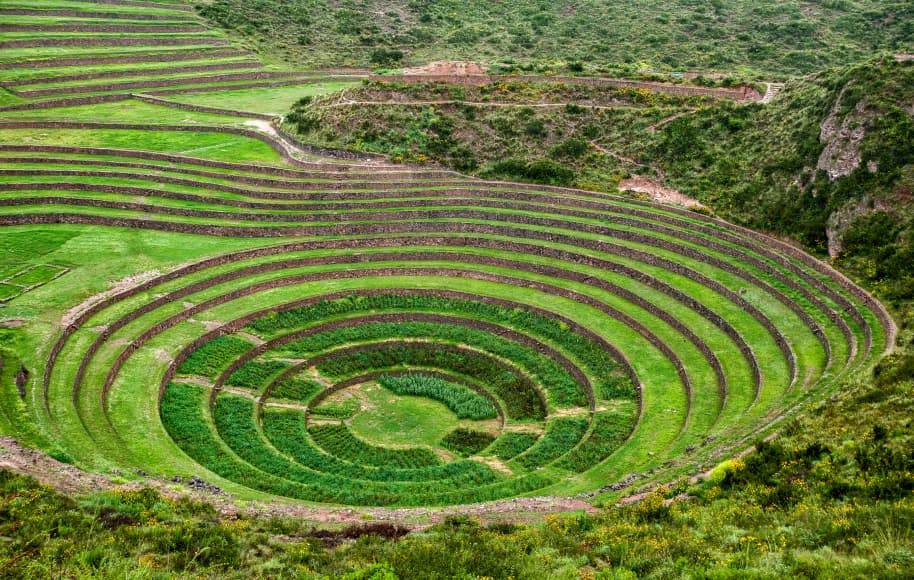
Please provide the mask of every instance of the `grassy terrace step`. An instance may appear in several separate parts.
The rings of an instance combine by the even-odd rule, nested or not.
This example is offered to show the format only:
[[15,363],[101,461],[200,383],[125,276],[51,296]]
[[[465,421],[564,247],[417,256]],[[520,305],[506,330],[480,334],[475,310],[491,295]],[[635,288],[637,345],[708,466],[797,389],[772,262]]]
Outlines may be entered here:
[[[0,15],[7,16],[28,16],[74,18],[93,20],[124,20],[147,21],[173,21],[181,17],[179,15],[144,13],[116,12],[112,11],[104,12],[91,12],[83,10],[75,10],[43,8],[36,9],[28,8],[10,8],[2,7],[0,11]],[[197,22],[194,20],[186,20],[186,22]]]
[[59,35],[67,33],[99,33],[122,34],[162,33],[178,33],[207,32],[206,28],[198,24],[145,24],[141,25],[129,24],[86,24],[80,23],[68,24],[49,23],[47,24],[0,24],[0,38],[6,38],[8,33],[46,33]]
[[[113,464],[188,472],[201,466],[233,491],[253,490],[307,500],[364,504],[454,503],[529,494],[592,490],[634,471],[676,470],[713,452],[714,444],[687,458],[680,452],[714,434],[726,446],[765,429],[785,409],[828,389],[832,378],[868,361],[890,341],[879,304],[826,266],[765,237],[693,213],[593,192],[473,180],[446,172],[418,172],[386,165],[281,162],[284,148],[271,137],[230,128],[121,125],[21,122],[1,129],[0,153],[0,223],[83,229],[81,223],[159,231],[161,239],[249,238],[257,248],[186,261],[91,305],[39,351],[49,354],[38,398],[47,408],[37,414],[82,464],[98,456]],[[405,450],[355,438],[372,407],[347,404],[353,431],[316,412],[408,376],[438,377],[435,393],[413,389],[407,396],[433,395],[432,405],[480,390],[504,417],[460,418],[456,433],[475,433],[494,443],[485,450],[440,438]],[[507,403],[523,381],[529,379],[549,402],[540,414],[512,413]],[[43,77],[59,83],[94,81],[57,72]],[[481,452],[498,470],[455,454]],[[52,134],[38,146],[20,141],[40,133]],[[233,163],[237,151],[247,151],[249,163]],[[581,398],[576,385],[589,385],[594,394]],[[160,418],[148,411],[161,396]],[[413,464],[395,462],[413,456],[426,458]],[[135,151],[154,141],[159,151]]]
[[142,54],[121,54],[114,56],[106,55],[101,53],[53,58],[38,58],[29,53],[21,60],[10,60],[10,56],[6,53],[0,53],[0,70],[21,70],[21,74],[44,74],[44,69],[68,69],[72,71],[72,67],[116,65],[120,68],[128,65],[143,64],[147,66],[160,66],[166,62],[197,61],[201,60],[229,58],[250,58],[250,53],[233,49],[227,49],[219,47],[193,50],[169,50],[161,51],[154,49],[146,51]]
[[[477,212],[470,210],[448,210],[434,211],[420,211],[410,212],[411,216],[421,219],[427,219],[437,217],[457,218],[466,217],[473,219],[498,219],[498,221],[513,221],[519,223],[528,223],[519,216],[498,216],[488,213]],[[222,216],[227,218],[229,214],[224,214],[202,210],[179,209],[175,208],[171,210],[160,207],[154,210],[160,213],[198,217],[215,218]],[[147,212],[154,211],[152,207],[121,203],[111,204],[99,201],[93,201],[90,205],[113,208],[134,209],[142,209]],[[241,214],[233,217],[237,219],[260,221],[269,219],[262,216]],[[383,218],[383,214],[363,214],[357,217],[366,220],[377,220]],[[794,366],[793,355],[789,353],[785,342],[781,339],[782,350]],[[328,221],[330,216],[315,215],[310,217],[316,222]],[[605,235],[619,235],[619,233],[602,227],[599,231]],[[40,198],[36,201],[45,204],[54,202],[54,198]],[[297,219],[308,219],[306,215],[300,216],[288,216],[288,221],[293,222]],[[67,204],[82,203],[91,203],[86,201],[64,200]],[[543,221],[553,226],[562,223],[551,219]],[[8,203],[30,203],[26,200],[7,200]],[[652,244],[651,240],[636,237],[635,240]],[[744,303],[744,308],[753,313],[753,308]],[[280,220],[278,216],[270,216],[270,220]],[[762,321],[762,315],[757,313],[756,317]],[[333,217],[339,218],[339,213]]]
[[[124,92],[161,87],[181,86],[190,89],[213,85],[223,87],[235,84],[250,84],[261,81],[274,82],[288,82],[292,80],[302,83],[314,80],[314,77],[293,72],[269,72],[255,71],[247,72],[206,75],[190,75],[186,76],[174,75],[162,78],[152,78],[127,82],[117,82],[105,83],[94,81],[89,84],[82,84],[70,83],[49,88],[20,90],[16,89],[9,89],[22,98],[30,98],[87,93]],[[156,94],[160,91],[153,91],[152,94]]]
[[147,77],[221,70],[236,69],[258,69],[263,66],[258,62],[251,60],[242,60],[235,62],[226,62],[213,64],[207,59],[208,64],[189,64],[179,67],[136,69],[117,71],[106,70],[102,72],[82,72],[78,74],[61,75],[56,73],[57,69],[46,69],[42,72],[52,73],[26,79],[18,78],[11,81],[6,81],[6,86],[18,87],[34,85],[51,85],[76,81],[83,81],[101,79],[118,79],[128,77]]
[[[216,214],[210,214],[210,217],[215,217]],[[291,216],[288,218],[287,219],[291,220],[293,219]],[[318,217],[313,218],[319,220],[321,219]],[[123,205],[119,207],[128,207]],[[249,219],[257,219],[253,217]],[[787,279],[782,277],[782,279],[786,280]],[[422,217],[426,217],[424,214]],[[193,212],[189,212],[187,213],[191,213]],[[115,207],[117,206],[112,206]]]
[[223,68],[236,67],[258,68],[264,65],[244,54],[220,56],[214,55],[208,57],[204,54],[189,58],[174,58],[179,55],[171,55],[168,60],[154,60],[138,63],[105,63],[91,64],[92,59],[78,60],[68,65],[66,60],[58,61],[34,61],[30,63],[22,63],[21,67],[0,66],[0,81],[20,86],[45,82],[56,79],[93,78],[118,78],[126,76],[137,76],[147,74],[160,74],[156,71],[209,70],[219,67]]
[[[185,215],[196,215],[201,217],[205,215],[209,217],[214,217],[214,214],[207,214],[204,212],[198,212],[188,211],[183,213],[185,213]],[[252,216],[249,218],[245,218],[248,219],[257,219],[256,217]],[[785,354],[787,354],[786,350],[785,349]],[[165,211],[160,209],[159,211]],[[422,217],[428,217],[426,216],[428,215],[424,216]]]
[[154,35],[146,35],[140,38],[119,36],[104,37],[100,36],[48,38],[13,40],[0,41],[0,49],[21,49],[61,47],[98,47],[102,46],[121,47],[202,46],[208,47],[219,46],[230,46],[230,41],[215,37]]

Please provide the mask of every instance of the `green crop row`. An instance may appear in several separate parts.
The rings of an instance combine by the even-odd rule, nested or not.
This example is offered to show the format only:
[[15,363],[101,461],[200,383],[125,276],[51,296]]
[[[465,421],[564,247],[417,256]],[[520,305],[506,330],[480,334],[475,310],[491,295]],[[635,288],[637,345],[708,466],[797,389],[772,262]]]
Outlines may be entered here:
[[339,458],[356,464],[380,467],[386,466],[391,468],[408,469],[439,465],[440,461],[432,451],[424,448],[394,449],[372,445],[358,438],[343,424],[318,424],[309,426],[308,432],[318,445],[332,455]]
[[220,336],[196,349],[191,354],[179,367],[177,373],[184,375],[194,375],[209,378],[215,380],[221,372],[225,370],[231,363],[235,359],[255,346],[250,342],[234,336]]
[[270,398],[295,400],[305,402],[309,400],[324,388],[320,383],[312,380],[295,377],[291,377],[276,384],[273,388],[270,394]]
[[539,435],[534,433],[522,432],[506,432],[499,437],[491,446],[488,451],[501,460],[506,461],[513,458],[527,450],[539,439]]
[[458,418],[478,420],[491,419],[497,417],[497,411],[491,401],[468,387],[433,376],[419,373],[412,373],[407,375],[395,376],[386,375],[378,378],[378,383],[387,389],[399,395],[409,395],[426,397],[440,401],[454,412]]
[[598,412],[595,416],[590,436],[578,447],[560,459],[556,464],[559,467],[578,472],[583,472],[596,465],[611,455],[625,440],[631,432],[633,419],[632,415],[637,413],[637,409],[627,409],[628,412]]
[[507,416],[516,419],[543,419],[546,415],[546,410],[534,386],[525,382],[523,378],[497,363],[487,355],[468,350],[457,352],[435,348],[435,344],[403,344],[395,346],[378,343],[373,350],[363,350],[340,355],[318,364],[317,368],[322,374],[333,377],[351,376],[362,373],[367,369],[394,369],[406,367],[421,367],[447,370],[471,377],[485,385],[504,402]]
[[588,419],[575,417],[559,417],[548,421],[545,435],[532,447],[526,452],[515,459],[518,464],[527,469],[531,469],[545,465],[567,453],[577,445],[586,433],[589,423]]
[[457,428],[449,433],[442,441],[442,445],[446,448],[464,457],[478,454],[492,444],[496,437],[489,433],[463,428]]
[[270,380],[276,377],[291,366],[289,363],[271,360],[265,361],[252,360],[245,363],[230,375],[226,381],[227,385],[235,386],[251,390],[255,392],[261,392],[266,386]]
[[338,345],[400,338],[411,339],[422,337],[443,341],[453,344],[469,345],[477,349],[510,361],[531,375],[538,384],[545,388],[551,399],[560,406],[583,406],[587,400],[585,393],[572,375],[562,366],[554,360],[530,347],[485,331],[455,324],[405,321],[386,323],[367,323],[317,334],[289,343],[281,352],[297,358],[304,358]]
[[318,471],[331,473],[353,479],[376,481],[423,481],[450,480],[456,483],[478,485],[490,484],[499,480],[498,474],[480,463],[473,461],[460,461],[443,464],[430,465],[413,469],[404,469],[387,465],[375,467],[348,462],[318,449],[312,442],[306,429],[304,417],[300,412],[281,409],[265,409],[262,415],[264,434],[275,448],[298,463]]
[[310,409],[312,415],[318,416],[322,418],[341,419],[347,419],[353,417],[360,409],[358,402],[354,400],[348,400],[337,402],[322,402]]

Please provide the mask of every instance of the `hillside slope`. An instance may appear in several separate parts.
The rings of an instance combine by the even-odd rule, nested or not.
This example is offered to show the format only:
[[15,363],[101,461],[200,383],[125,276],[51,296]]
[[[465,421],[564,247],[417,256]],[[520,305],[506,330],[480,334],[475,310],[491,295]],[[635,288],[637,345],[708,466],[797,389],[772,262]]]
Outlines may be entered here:
[[537,3],[441,1],[414,0],[401,3],[378,0],[331,2],[323,0],[203,0],[200,13],[213,21],[256,41],[262,49],[299,64],[319,65],[370,64],[373,54],[379,64],[399,50],[411,64],[440,58],[491,61],[509,59],[547,63],[577,61],[597,66],[608,62],[645,63],[651,67],[730,71],[740,68],[779,74],[805,73],[835,64],[859,60],[880,49],[914,53],[914,5],[893,0],[818,0],[799,2],[729,0],[709,3],[684,0],[611,3],[592,1],[545,0]]
[[813,249],[833,257],[892,299],[914,298],[914,241],[912,237],[911,194],[914,172],[914,63],[887,58],[791,82],[773,105],[744,107],[724,104],[669,122],[658,135],[656,142],[642,152],[641,158],[665,169],[669,183],[715,208],[722,216],[756,228],[794,237]]

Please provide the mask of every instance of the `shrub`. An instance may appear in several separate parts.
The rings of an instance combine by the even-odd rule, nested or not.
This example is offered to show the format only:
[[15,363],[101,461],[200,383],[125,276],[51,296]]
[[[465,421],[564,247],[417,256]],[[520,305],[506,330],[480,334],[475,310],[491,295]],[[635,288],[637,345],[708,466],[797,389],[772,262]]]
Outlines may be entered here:
[[489,433],[462,428],[457,428],[449,433],[442,441],[444,447],[464,457],[477,454],[486,448],[495,440],[495,436]]
[[404,57],[403,51],[395,49],[390,49],[380,48],[372,51],[369,58],[369,62],[374,65],[383,66],[393,66],[400,62]]
[[519,432],[507,432],[502,435],[494,442],[490,448],[490,452],[498,458],[504,461],[511,459],[530,448],[539,438],[539,435],[533,433]]

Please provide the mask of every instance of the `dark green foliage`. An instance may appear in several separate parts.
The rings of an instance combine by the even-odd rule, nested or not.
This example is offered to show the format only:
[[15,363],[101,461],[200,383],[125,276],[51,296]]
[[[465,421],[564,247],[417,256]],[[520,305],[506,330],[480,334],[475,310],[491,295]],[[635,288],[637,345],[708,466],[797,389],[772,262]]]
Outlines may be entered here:
[[632,428],[632,413],[638,413],[636,408],[627,413],[623,412],[614,413],[606,412],[598,412],[595,416],[592,432],[588,438],[577,448],[557,462],[558,466],[576,472],[582,472],[593,467],[611,455],[628,436]]
[[495,440],[495,436],[489,433],[461,428],[457,428],[449,433],[442,441],[444,447],[462,456],[466,457],[478,454],[486,448]]
[[547,424],[545,435],[533,446],[527,451],[512,461],[527,469],[531,469],[545,465],[567,453],[579,443],[589,426],[589,422],[586,418],[566,417],[559,417],[550,420]]
[[269,382],[291,366],[289,363],[278,361],[266,361],[250,360],[230,375],[226,381],[226,385],[249,389],[255,392],[259,392],[263,390]]
[[488,399],[466,386],[457,383],[449,382],[437,377],[416,373],[399,376],[380,376],[377,382],[387,389],[399,395],[423,396],[437,400],[443,403],[461,419],[481,420],[494,418],[498,415],[495,407]]
[[360,409],[358,402],[353,400],[348,400],[341,402],[324,402],[319,404],[311,409],[312,414],[319,418],[347,419],[352,417]]
[[390,66],[394,65],[402,60],[404,56],[404,52],[400,50],[379,48],[372,51],[369,58],[369,62],[374,65],[385,66]]
[[530,161],[515,158],[495,163],[485,171],[485,176],[563,186],[568,186],[573,183],[575,175],[573,170],[558,162],[548,159],[542,159]]
[[893,212],[877,211],[857,217],[851,224],[843,238],[844,245],[840,258],[841,262],[859,272],[878,288],[885,297],[896,300],[907,300],[914,299],[914,221],[909,208],[903,206]]
[[499,437],[492,445],[489,450],[493,455],[502,460],[509,460],[525,451],[535,443],[539,439],[539,435],[533,433],[517,432],[506,432]]
[[232,336],[220,336],[197,349],[178,367],[178,374],[193,375],[215,379],[229,366],[234,359],[253,348],[253,344],[245,340]]
[[331,454],[352,463],[399,469],[411,469],[441,464],[436,455],[428,449],[421,448],[405,449],[395,449],[372,445],[354,436],[344,424],[319,424],[309,427],[308,432],[317,444]]
[[288,399],[306,402],[319,392],[325,388],[321,384],[311,380],[294,377],[292,377],[277,384],[270,392],[270,397],[277,399]]
[[590,148],[588,143],[583,138],[571,138],[553,147],[550,151],[550,155],[556,158],[561,158],[565,157],[572,158],[579,158],[586,154]]

